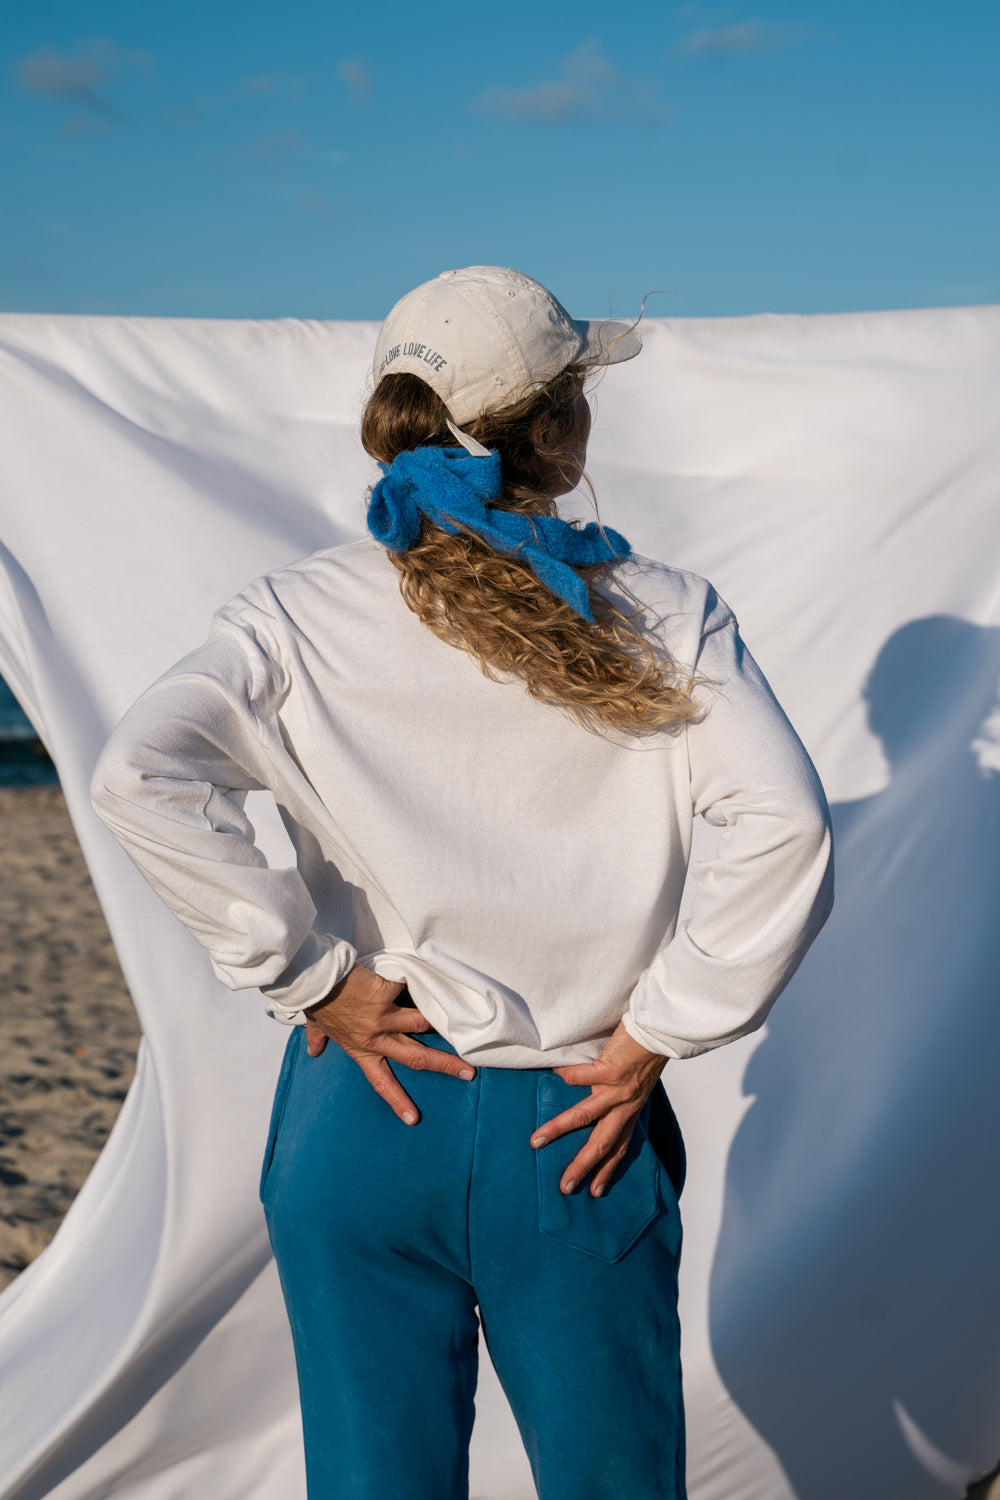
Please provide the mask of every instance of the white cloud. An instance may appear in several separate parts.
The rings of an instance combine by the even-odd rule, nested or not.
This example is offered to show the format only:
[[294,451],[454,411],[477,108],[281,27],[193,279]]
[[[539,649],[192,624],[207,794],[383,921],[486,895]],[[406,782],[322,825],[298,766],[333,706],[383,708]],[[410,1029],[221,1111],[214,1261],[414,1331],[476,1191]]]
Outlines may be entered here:
[[304,91],[306,80],[300,75],[270,74],[262,74],[245,78],[241,84],[242,92],[257,96],[264,96],[287,93],[297,97]]
[[323,222],[327,222],[333,219],[335,215],[335,207],[333,198],[329,193],[318,191],[311,191],[300,194],[300,206],[309,216]]
[[201,124],[210,116],[234,109],[239,112],[254,108],[257,102],[282,96],[298,99],[307,89],[307,79],[299,74],[266,73],[247,76],[238,83],[215,91],[203,91],[190,99],[180,107],[171,110],[163,117],[171,128],[186,130]]
[[560,62],[555,77],[518,89],[489,88],[476,101],[476,107],[485,112],[515,120],[543,124],[557,124],[590,119],[633,119],[649,124],[661,123],[668,115],[658,102],[655,89],[646,82],[626,76],[605,58],[596,42],[589,40]]
[[330,168],[343,163],[347,158],[344,152],[331,147],[314,145],[295,128],[283,128],[255,135],[238,147],[232,147],[219,152],[217,159],[226,170],[246,180],[293,187],[304,207],[320,218],[326,212],[322,205],[326,192],[314,187],[310,180],[328,181]]
[[89,114],[68,116],[62,121],[61,132],[64,136],[74,138],[101,135],[107,134],[113,127],[113,120],[102,115]]
[[296,129],[279,129],[274,131],[256,135],[239,146],[222,149],[217,154],[217,159],[226,171],[246,180],[275,183],[285,183],[301,169],[304,154],[304,143],[301,134]]
[[299,153],[302,147],[301,133],[293,129],[285,129],[256,137],[246,148],[246,154],[251,159],[260,161],[277,158],[286,158]]
[[[28,93],[88,111],[91,117],[97,116],[109,124],[122,118],[121,112],[104,94],[103,90],[113,82],[115,75],[127,68],[134,67],[148,73],[152,67],[151,55],[140,48],[122,51],[107,39],[98,38],[79,48],[74,56],[43,48],[19,61],[16,70],[22,85]],[[72,125],[73,133],[84,133],[87,127],[78,118]]]
[[779,24],[756,20],[749,20],[744,22],[720,27],[699,27],[682,40],[675,49],[676,55],[687,56],[716,57],[770,53],[800,44],[809,36],[809,28],[800,24]]
[[182,130],[189,129],[198,124],[218,107],[218,99],[213,95],[203,92],[184,106],[170,110],[165,117],[166,122],[170,127]]
[[219,160],[229,169],[242,176],[273,182],[287,181],[291,173],[297,175],[301,169],[305,152],[301,134],[296,129],[281,129],[257,135],[238,147],[226,149],[219,153]]
[[344,59],[338,66],[338,76],[349,88],[355,101],[360,104],[368,104],[371,94],[371,83],[370,76],[366,67],[359,59]]

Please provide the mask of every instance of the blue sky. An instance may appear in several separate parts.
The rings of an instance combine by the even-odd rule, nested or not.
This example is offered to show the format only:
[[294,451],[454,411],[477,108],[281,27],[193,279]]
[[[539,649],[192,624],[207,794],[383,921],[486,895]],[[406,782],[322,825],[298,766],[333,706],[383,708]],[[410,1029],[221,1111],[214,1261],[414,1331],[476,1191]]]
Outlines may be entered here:
[[842,0],[836,4],[659,4],[509,0],[504,6],[232,0],[7,0],[0,44],[0,180],[5,223],[0,242],[0,310],[236,317],[379,318],[407,288],[451,265],[510,263],[548,283],[576,315],[635,314],[644,291],[661,287],[678,295],[651,300],[648,313],[681,317],[1000,302],[1000,0]]

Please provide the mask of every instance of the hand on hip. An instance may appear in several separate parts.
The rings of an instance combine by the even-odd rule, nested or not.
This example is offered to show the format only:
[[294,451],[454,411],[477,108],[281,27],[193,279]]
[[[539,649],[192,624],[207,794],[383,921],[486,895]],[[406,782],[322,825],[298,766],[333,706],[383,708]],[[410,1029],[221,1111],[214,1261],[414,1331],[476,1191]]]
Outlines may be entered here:
[[320,1003],[308,1009],[306,1028],[307,1051],[310,1057],[318,1057],[332,1039],[360,1066],[370,1084],[406,1125],[417,1124],[420,1113],[390,1068],[390,1059],[414,1069],[436,1071],[471,1081],[476,1071],[457,1055],[423,1045],[408,1033],[430,1031],[432,1025],[414,1008],[397,1006],[394,1002],[406,985],[386,980],[357,963]]

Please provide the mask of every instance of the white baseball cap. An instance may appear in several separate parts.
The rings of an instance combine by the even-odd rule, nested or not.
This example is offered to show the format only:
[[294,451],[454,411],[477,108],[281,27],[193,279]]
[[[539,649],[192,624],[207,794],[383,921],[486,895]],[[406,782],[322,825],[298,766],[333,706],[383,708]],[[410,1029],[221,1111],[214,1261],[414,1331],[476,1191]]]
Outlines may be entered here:
[[643,345],[633,325],[619,320],[574,320],[547,289],[527,275],[505,267],[474,266],[445,272],[408,293],[394,305],[380,329],[372,368],[376,385],[386,373],[412,373],[423,379],[441,398],[455,424],[467,424],[483,412],[511,404],[577,361],[612,364],[635,357]]

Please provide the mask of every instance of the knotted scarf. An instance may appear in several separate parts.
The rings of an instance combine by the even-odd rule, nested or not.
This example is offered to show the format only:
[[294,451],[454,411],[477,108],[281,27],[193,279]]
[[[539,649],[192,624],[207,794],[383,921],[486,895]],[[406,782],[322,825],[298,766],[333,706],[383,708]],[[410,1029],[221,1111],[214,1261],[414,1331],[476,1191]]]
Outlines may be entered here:
[[493,451],[480,458],[460,448],[430,446],[400,453],[391,465],[380,464],[384,477],[374,486],[367,514],[368,527],[375,539],[392,552],[406,552],[419,538],[421,514],[452,535],[465,527],[498,552],[525,560],[540,581],[586,620],[594,621],[586,584],[575,567],[620,560],[630,555],[630,545],[620,533],[592,522],[581,528],[558,517],[511,512],[489,504],[500,495],[502,486],[499,452]]

